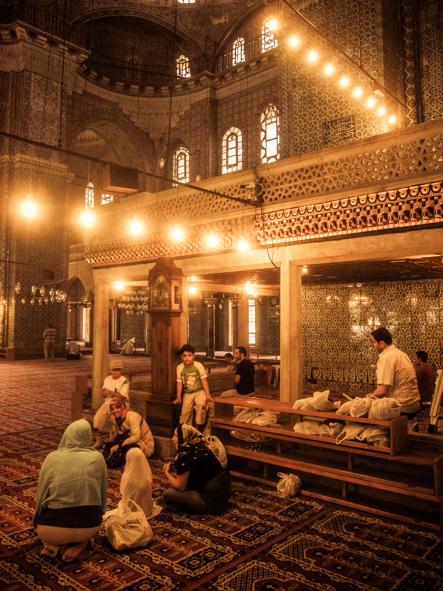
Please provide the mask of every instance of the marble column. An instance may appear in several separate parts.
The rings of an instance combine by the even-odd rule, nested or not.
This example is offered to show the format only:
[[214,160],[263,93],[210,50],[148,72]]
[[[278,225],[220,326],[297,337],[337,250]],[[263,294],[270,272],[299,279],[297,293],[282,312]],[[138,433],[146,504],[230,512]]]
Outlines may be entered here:
[[280,328],[280,400],[286,402],[292,402],[301,397],[303,390],[303,363],[302,340],[302,267],[294,262],[284,260],[281,265],[280,280],[280,307],[281,311]]
[[110,373],[109,370],[109,284],[102,282],[95,282],[94,287],[94,303],[93,348],[92,371],[93,376],[92,397],[92,407],[94,410],[98,409],[102,402],[101,393],[104,378]]

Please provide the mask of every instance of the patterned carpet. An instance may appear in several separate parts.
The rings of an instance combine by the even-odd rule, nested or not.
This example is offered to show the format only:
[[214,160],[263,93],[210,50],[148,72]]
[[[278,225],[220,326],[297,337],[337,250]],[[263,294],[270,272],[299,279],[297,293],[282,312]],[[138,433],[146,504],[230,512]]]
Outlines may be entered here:
[[[5,591],[118,590],[151,591],[157,590],[212,591],[351,591],[359,589],[370,591],[443,591],[443,539],[434,532],[372,517],[370,514],[344,510],[332,504],[315,502],[304,498],[285,499],[277,495],[275,489],[235,479],[233,498],[226,513],[212,516],[188,515],[170,512],[166,508],[150,521],[155,536],[146,548],[116,553],[108,543],[102,528],[96,538],[94,549],[85,562],[69,564],[40,555],[41,546],[31,526],[39,469],[47,453],[56,448],[69,418],[70,395],[73,388],[75,373],[90,372],[90,358],[79,362],[55,361],[0,362],[3,386],[0,398],[1,423],[0,428],[0,590]],[[109,474],[108,509],[118,504],[121,470],[111,470]],[[162,459],[151,461],[154,477],[154,495],[158,501],[167,482],[162,471]],[[146,363],[146,358],[130,359],[131,365]]]

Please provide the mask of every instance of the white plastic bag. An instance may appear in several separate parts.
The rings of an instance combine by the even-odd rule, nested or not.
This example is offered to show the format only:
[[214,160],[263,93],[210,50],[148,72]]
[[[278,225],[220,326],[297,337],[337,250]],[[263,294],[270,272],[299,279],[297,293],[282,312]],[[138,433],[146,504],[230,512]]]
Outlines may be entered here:
[[273,425],[277,423],[277,415],[275,412],[262,410],[260,409],[257,415],[251,420],[251,424],[262,426],[268,426]]
[[360,441],[365,441],[368,443],[374,443],[381,440],[384,442],[387,441],[389,442],[389,429],[387,428],[376,426],[369,426],[364,429],[356,438]]
[[309,420],[305,420],[295,424],[293,429],[295,433],[314,435],[318,435],[320,430],[320,423],[316,421]]
[[235,418],[237,422],[249,423],[257,416],[259,415],[260,409],[244,409],[237,414]]
[[358,435],[360,435],[365,429],[365,425],[363,424],[352,422],[346,422],[344,429],[340,432],[336,439],[336,443],[339,444],[346,440],[350,440],[357,439]]
[[314,401],[313,397],[308,397],[310,398],[299,399],[294,402],[293,407],[295,409],[306,410],[315,411],[316,409],[313,402]]
[[277,492],[281,495],[285,497],[291,497],[295,496],[301,487],[301,481],[299,477],[291,473],[287,474],[281,472],[277,474],[280,479],[277,485]]
[[105,522],[105,529],[107,537],[109,541],[115,550],[120,551],[128,548],[145,547],[153,537],[153,533],[144,513],[138,504],[129,499],[127,503],[119,502],[118,508],[117,512],[109,517]]
[[328,437],[332,437],[336,438],[340,434],[344,427],[343,423],[333,422],[328,423],[324,423],[320,425],[319,436]]
[[213,453],[223,468],[227,468],[228,462],[226,451],[224,446],[218,437],[210,435],[204,439],[205,444]]
[[337,410],[333,402],[329,400],[330,391],[327,390],[322,392],[318,391],[313,393],[313,404],[316,410],[325,412]]
[[337,410],[337,414],[345,415],[349,416],[350,414],[350,410],[353,400],[349,400],[347,401],[342,403]]
[[372,399],[364,397],[365,398],[359,397],[355,397],[350,406],[350,416],[357,417],[367,417],[370,409],[372,405]]
[[373,400],[372,405],[370,409],[368,414],[369,418],[373,418],[383,420],[388,420],[396,418],[400,416],[401,406],[397,399],[391,398],[377,398]]

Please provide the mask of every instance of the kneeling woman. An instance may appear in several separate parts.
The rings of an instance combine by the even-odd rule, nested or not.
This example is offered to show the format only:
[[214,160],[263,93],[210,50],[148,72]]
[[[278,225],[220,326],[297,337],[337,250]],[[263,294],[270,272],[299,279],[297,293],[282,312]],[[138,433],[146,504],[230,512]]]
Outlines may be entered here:
[[82,553],[87,547],[89,541],[99,530],[106,507],[107,495],[107,468],[102,454],[92,448],[92,429],[88,421],[81,419],[68,426],[56,451],[50,453],[43,463],[39,477],[36,507],[33,520],[33,524],[44,546],[44,553],[55,556],[59,553],[63,561],[69,562],[82,557]]
[[126,401],[122,396],[118,395],[111,399],[110,404],[110,408],[111,414],[110,419],[111,425],[110,438],[111,442],[116,441],[116,445],[110,448],[112,451],[116,450],[119,446],[117,442],[121,441],[121,447],[129,449],[137,446],[142,450],[146,457],[150,457],[154,450],[154,439],[151,431],[145,420],[135,411],[128,410]]
[[203,442],[203,434],[188,424],[179,424],[172,439],[177,449],[177,453],[173,461],[164,465],[164,471],[172,487],[165,490],[163,496],[165,502],[186,512],[197,513],[211,513],[225,509],[231,495],[231,486],[229,474],[222,467],[213,453]]

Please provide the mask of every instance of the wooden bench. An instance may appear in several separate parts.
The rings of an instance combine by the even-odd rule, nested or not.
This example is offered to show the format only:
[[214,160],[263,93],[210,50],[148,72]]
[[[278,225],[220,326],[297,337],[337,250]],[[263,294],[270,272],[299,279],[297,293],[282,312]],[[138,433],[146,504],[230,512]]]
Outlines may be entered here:
[[[428,451],[424,445],[412,450],[407,449],[407,422],[406,417],[385,421],[294,409],[290,403],[252,398],[233,397],[224,399],[216,399],[211,432],[219,437],[225,445],[230,461],[231,472],[238,476],[269,484],[276,483],[278,470],[287,469],[299,473],[302,479],[302,494],[316,498],[330,500],[351,507],[368,509],[377,514],[399,518],[409,522],[418,522],[432,529],[439,529],[442,524],[441,500],[443,495],[443,456],[440,451]],[[303,417],[309,418],[321,417],[387,427],[390,432],[390,447],[377,447],[363,442],[347,441],[337,445],[334,438],[314,436],[293,432],[293,425]],[[277,412],[280,424],[269,427],[237,422],[234,416],[234,406],[246,408],[260,408]],[[249,435],[265,436],[268,440],[248,443],[233,436],[232,431]]]

